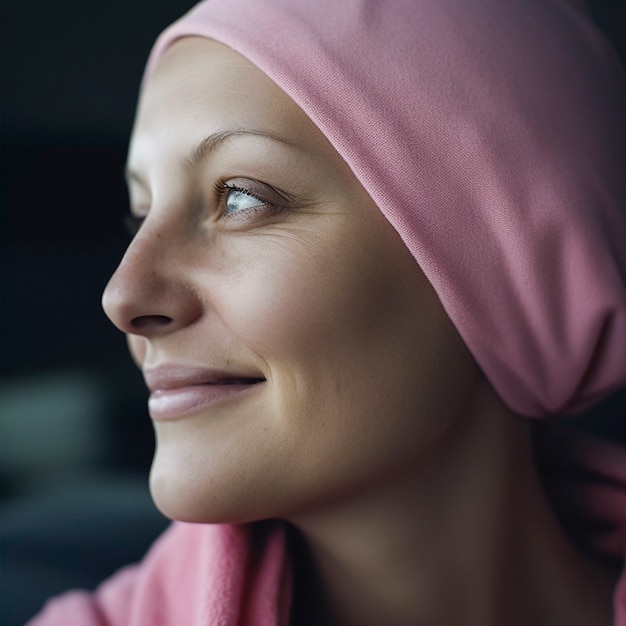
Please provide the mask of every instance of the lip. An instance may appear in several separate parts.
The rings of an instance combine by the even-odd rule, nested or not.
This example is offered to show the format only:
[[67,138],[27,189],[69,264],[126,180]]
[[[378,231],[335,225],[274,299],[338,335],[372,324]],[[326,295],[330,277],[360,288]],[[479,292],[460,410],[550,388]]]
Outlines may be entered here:
[[158,421],[174,420],[221,403],[238,398],[258,388],[266,380],[258,372],[230,371],[179,365],[162,365],[154,368],[145,368],[144,373],[145,381],[151,392],[148,403],[149,412],[152,419]]

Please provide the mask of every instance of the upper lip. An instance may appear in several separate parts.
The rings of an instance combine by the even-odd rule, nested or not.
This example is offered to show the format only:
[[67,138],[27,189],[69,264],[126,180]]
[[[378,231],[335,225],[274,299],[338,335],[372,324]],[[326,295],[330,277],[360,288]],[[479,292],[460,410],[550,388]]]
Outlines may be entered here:
[[257,373],[209,368],[203,368],[186,365],[164,364],[156,367],[144,368],[143,372],[145,381],[150,391],[167,390],[190,386],[210,384],[230,384],[241,381],[251,384],[265,380],[263,376]]

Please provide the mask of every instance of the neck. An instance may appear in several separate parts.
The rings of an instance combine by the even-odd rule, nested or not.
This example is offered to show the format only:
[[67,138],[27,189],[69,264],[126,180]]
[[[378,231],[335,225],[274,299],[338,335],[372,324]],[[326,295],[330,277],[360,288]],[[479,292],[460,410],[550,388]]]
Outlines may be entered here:
[[567,623],[571,626],[607,625],[611,623],[612,576],[586,560],[566,539],[545,499],[532,462],[529,422],[511,414],[486,387],[480,410],[462,419],[433,447],[414,472],[337,504],[291,519],[307,545],[318,594],[324,598],[327,608],[326,623],[348,626],[403,626],[430,624],[446,626],[513,626]]

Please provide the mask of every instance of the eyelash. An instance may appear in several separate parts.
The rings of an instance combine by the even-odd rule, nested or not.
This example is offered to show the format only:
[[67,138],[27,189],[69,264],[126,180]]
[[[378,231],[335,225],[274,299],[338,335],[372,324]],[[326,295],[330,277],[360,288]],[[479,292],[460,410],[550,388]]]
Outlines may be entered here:
[[[241,185],[233,183],[230,183],[220,180],[215,183],[214,187],[220,210],[218,219],[231,219],[235,217],[251,216],[262,211],[277,209],[276,205],[264,198],[259,194]],[[256,200],[261,204],[239,210],[228,215],[226,208],[228,197],[230,192],[238,192]]]

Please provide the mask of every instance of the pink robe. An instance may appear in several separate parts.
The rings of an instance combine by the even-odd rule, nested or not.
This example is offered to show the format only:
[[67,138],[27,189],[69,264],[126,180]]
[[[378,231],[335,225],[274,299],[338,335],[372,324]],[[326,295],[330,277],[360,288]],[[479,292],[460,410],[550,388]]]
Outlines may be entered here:
[[287,626],[289,618],[291,587],[290,569],[286,558],[284,526],[278,522],[258,527],[239,525],[199,525],[176,522],[157,540],[140,564],[126,567],[102,584],[93,594],[85,591],[72,591],[48,602],[41,613],[29,622],[27,626]]

